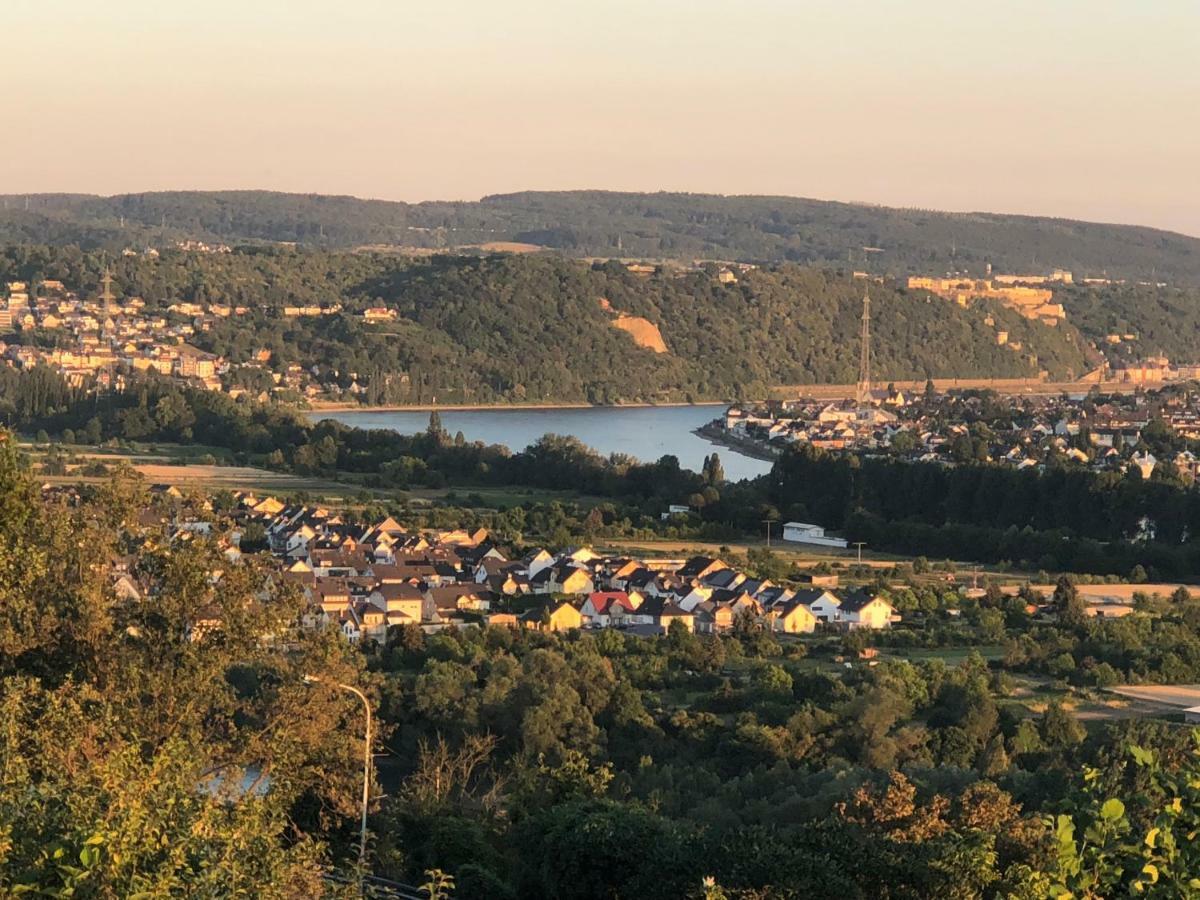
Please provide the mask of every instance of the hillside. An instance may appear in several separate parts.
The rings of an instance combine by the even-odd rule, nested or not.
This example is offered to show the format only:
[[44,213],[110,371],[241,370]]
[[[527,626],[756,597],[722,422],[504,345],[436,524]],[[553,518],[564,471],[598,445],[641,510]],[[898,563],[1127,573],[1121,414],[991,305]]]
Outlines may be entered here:
[[[266,347],[276,373],[293,363],[320,370],[322,381],[365,388],[363,399],[373,403],[539,401],[655,401],[765,396],[770,385],[853,382],[857,375],[859,318],[864,285],[828,270],[784,264],[743,272],[737,283],[721,283],[715,266],[685,272],[666,269],[642,278],[616,262],[589,264],[552,255],[469,257],[442,255],[420,261],[381,255],[266,249],[223,254],[163,253],[161,257],[118,257],[113,264],[117,296],[141,296],[150,311],[164,311],[174,300],[247,306],[247,315],[218,320],[190,340],[241,365]],[[1077,376],[1087,369],[1080,336],[1070,327],[1050,328],[982,304],[966,310],[935,297],[872,284],[874,371],[880,379],[984,376],[1027,377],[1045,367],[1058,376]],[[0,280],[55,278],[86,293],[95,292],[103,258],[75,250],[14,247],[0,253]],[[337,316],[283,318],[284,305],[342,305]],[[366,323],[361,311],[379,305],[397,312],[396,320]],[[266,373],[247,367],[242,383],[257,390]],[[632,335],[616,324],[615,314],[643,321]],[[1008,347],[996,341],[1000,330],[1009,332]]]
[[1057,267],[1088,274],[1200,284],[1200,239],[1149,228],[986,213],[956,214],[781,197],[587,191],[529,192],[486,197],[477,202],[400,203],[333,196],[244,191],[238,192],[169,192],[112,196],[68,195],[0,195],[0,242],[70,243],[110,248],[191,238],[229,242],[294,242],[331,249],[368,245],[452,248],[506,241],[540,245],[580,257],[705,258],[854,266],[881,273],[936,273],[952,269],[982,272],[987,262],[1004,271],[1042,271]]

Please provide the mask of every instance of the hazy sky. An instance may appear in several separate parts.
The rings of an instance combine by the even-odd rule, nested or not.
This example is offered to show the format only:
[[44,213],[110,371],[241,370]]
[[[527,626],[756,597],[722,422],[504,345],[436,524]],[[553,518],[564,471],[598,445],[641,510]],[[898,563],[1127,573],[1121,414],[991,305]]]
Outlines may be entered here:
[[347,0],[324,2],[305,0],[0,0],[0,192],[67,191],[108,193],[179,188],[265,188],[401,199],[466,199],[520,189],[592,188],[782,194],[924,207],[1042,213],[1168,227],[1200,235],[1200,9],[1197,0],[738,0]]

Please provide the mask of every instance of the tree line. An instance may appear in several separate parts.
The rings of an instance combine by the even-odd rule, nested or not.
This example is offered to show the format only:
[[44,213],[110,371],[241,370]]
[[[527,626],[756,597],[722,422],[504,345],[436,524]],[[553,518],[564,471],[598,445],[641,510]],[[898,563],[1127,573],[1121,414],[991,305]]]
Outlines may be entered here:
[[1025,567],[1125,575],[1137,564],[1166,578],[1200,578],[1200,546],[1193,540],[1200,530],[1200,494],[1169,478],[1141,479],[1139,471],[1101,472],[1063,468],[1018,470],[1000,465],[916,463],[866,456],[836,455],[805,446],[788,452],[777,461],[770,476],[769,496],[786,517],[819,522],[877,548],[922,555],[1024,563]]
[[868,268],[890,273],[965,271],[982,277],[989,262],[1002,271],[1025,272],[1039,259],[1048,266],[1135,279],[1165,278],[1195,284],[1200,280],[1195,239],[1150,228],[998,214],[956,214],[782,197],[592,191],[526,192],[486,197],[478,202],[429,202],[417,204],[260,191],[215,192],[175,191],[98,197],[86,195],[23,195],[0,198],[0,239],[17,242],[71,243],[118,250],[133,243],[161,244],[183,238],[240,243],[297,242],[309,247],[348,248],[378,244],[440,249],[503,240],[529,242],[580,257],[708,258],[763,262],[789,261]]

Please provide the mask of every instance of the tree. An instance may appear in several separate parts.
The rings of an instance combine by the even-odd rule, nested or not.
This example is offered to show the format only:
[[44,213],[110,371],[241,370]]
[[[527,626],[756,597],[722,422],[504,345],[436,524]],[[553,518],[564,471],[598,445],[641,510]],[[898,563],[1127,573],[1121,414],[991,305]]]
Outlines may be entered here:
[[786,670],[779,665],[769,664],[756,670],[754,674],[754,683],[757,688],[767,694],[778,696],[791,696],[793,680]]
[[[351,822],[356,813],[355,763],[362,753],[341,719],[362,713],[341,691],[307,687],[301,676],[310,672],[335,684],[360,681],[359,668],[337,635],[300,627],[305,604],[299,594],[267,590],[266,568],[253,564],[230,565],[215,543],[198,540],[175,546],[125,542],[146,499],[138,479],[121,474],[66,508],[40,498],[6,436],[0,436],[0,731],[0,755],[5,773],[0,793],[0,892],[116,896],[192,893],[208,896],[324,897],[329,859],[316,836],[322,827],[299,799],[307,797],[333,821]],[[153,606],[112,592],[113,564],[127,552],[155,598]]]
[[1063,625],[1069,627],[1080,627],[1087,621],[1087,607],[1086,603],[1079,594],[1073,579],[1066,575],[1061,575],[1056,585],[1052,600],[1059,622]]
[[1086,735],[1084,728],[1075,718],[1065,711],[1057,700],[1050,702],[1043,714],[1040,729],[1041,737],[1045,744],[1055,749],[1068,749],[1080,743]]
[[440,414],[438,410],[434,409],[430,413],[428,426],[426,431],[429,436],[439,443],[444,443],[447,433],[443,426]]
[[709,456],[705,456],[701,472],[703,480],[707,485],[718,486],[725,482],[725,474],[718,454],[715,452]]

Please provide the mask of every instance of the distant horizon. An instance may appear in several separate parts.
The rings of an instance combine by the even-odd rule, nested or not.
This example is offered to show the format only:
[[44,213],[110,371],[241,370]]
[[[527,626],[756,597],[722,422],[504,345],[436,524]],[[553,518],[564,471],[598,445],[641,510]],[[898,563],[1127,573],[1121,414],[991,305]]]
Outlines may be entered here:
[[777,192],[725,192],[710,190],[670,189],[631,189],[588,187],[546,188],[520,188],[509,190],[489,191],[474,197],[431,197],[418,200],[338,191],[286,189],[269,187],[166,187],[106,192],[87,190],[0,191],[0,198],[88,196],[103,199],[118,197],[157,194],[183,194],[260,193],[315,197],[342,198],[366,202],[396,203],[414,206],[424,204],[451,203],[479,203],[490,197],[530,194],[604,193],[611,194],[663,194],[704,197],[797,200],[911,212],[915,211],[947,215],[989,215],[1078,222],[1100,225],[1149,229],[1200,240],[1200,228],[1195,232],[1153,223],[1082,217],[1068,214],[977,208],[950,208],[916,204],[899,204],[867,200],[854,200]]

